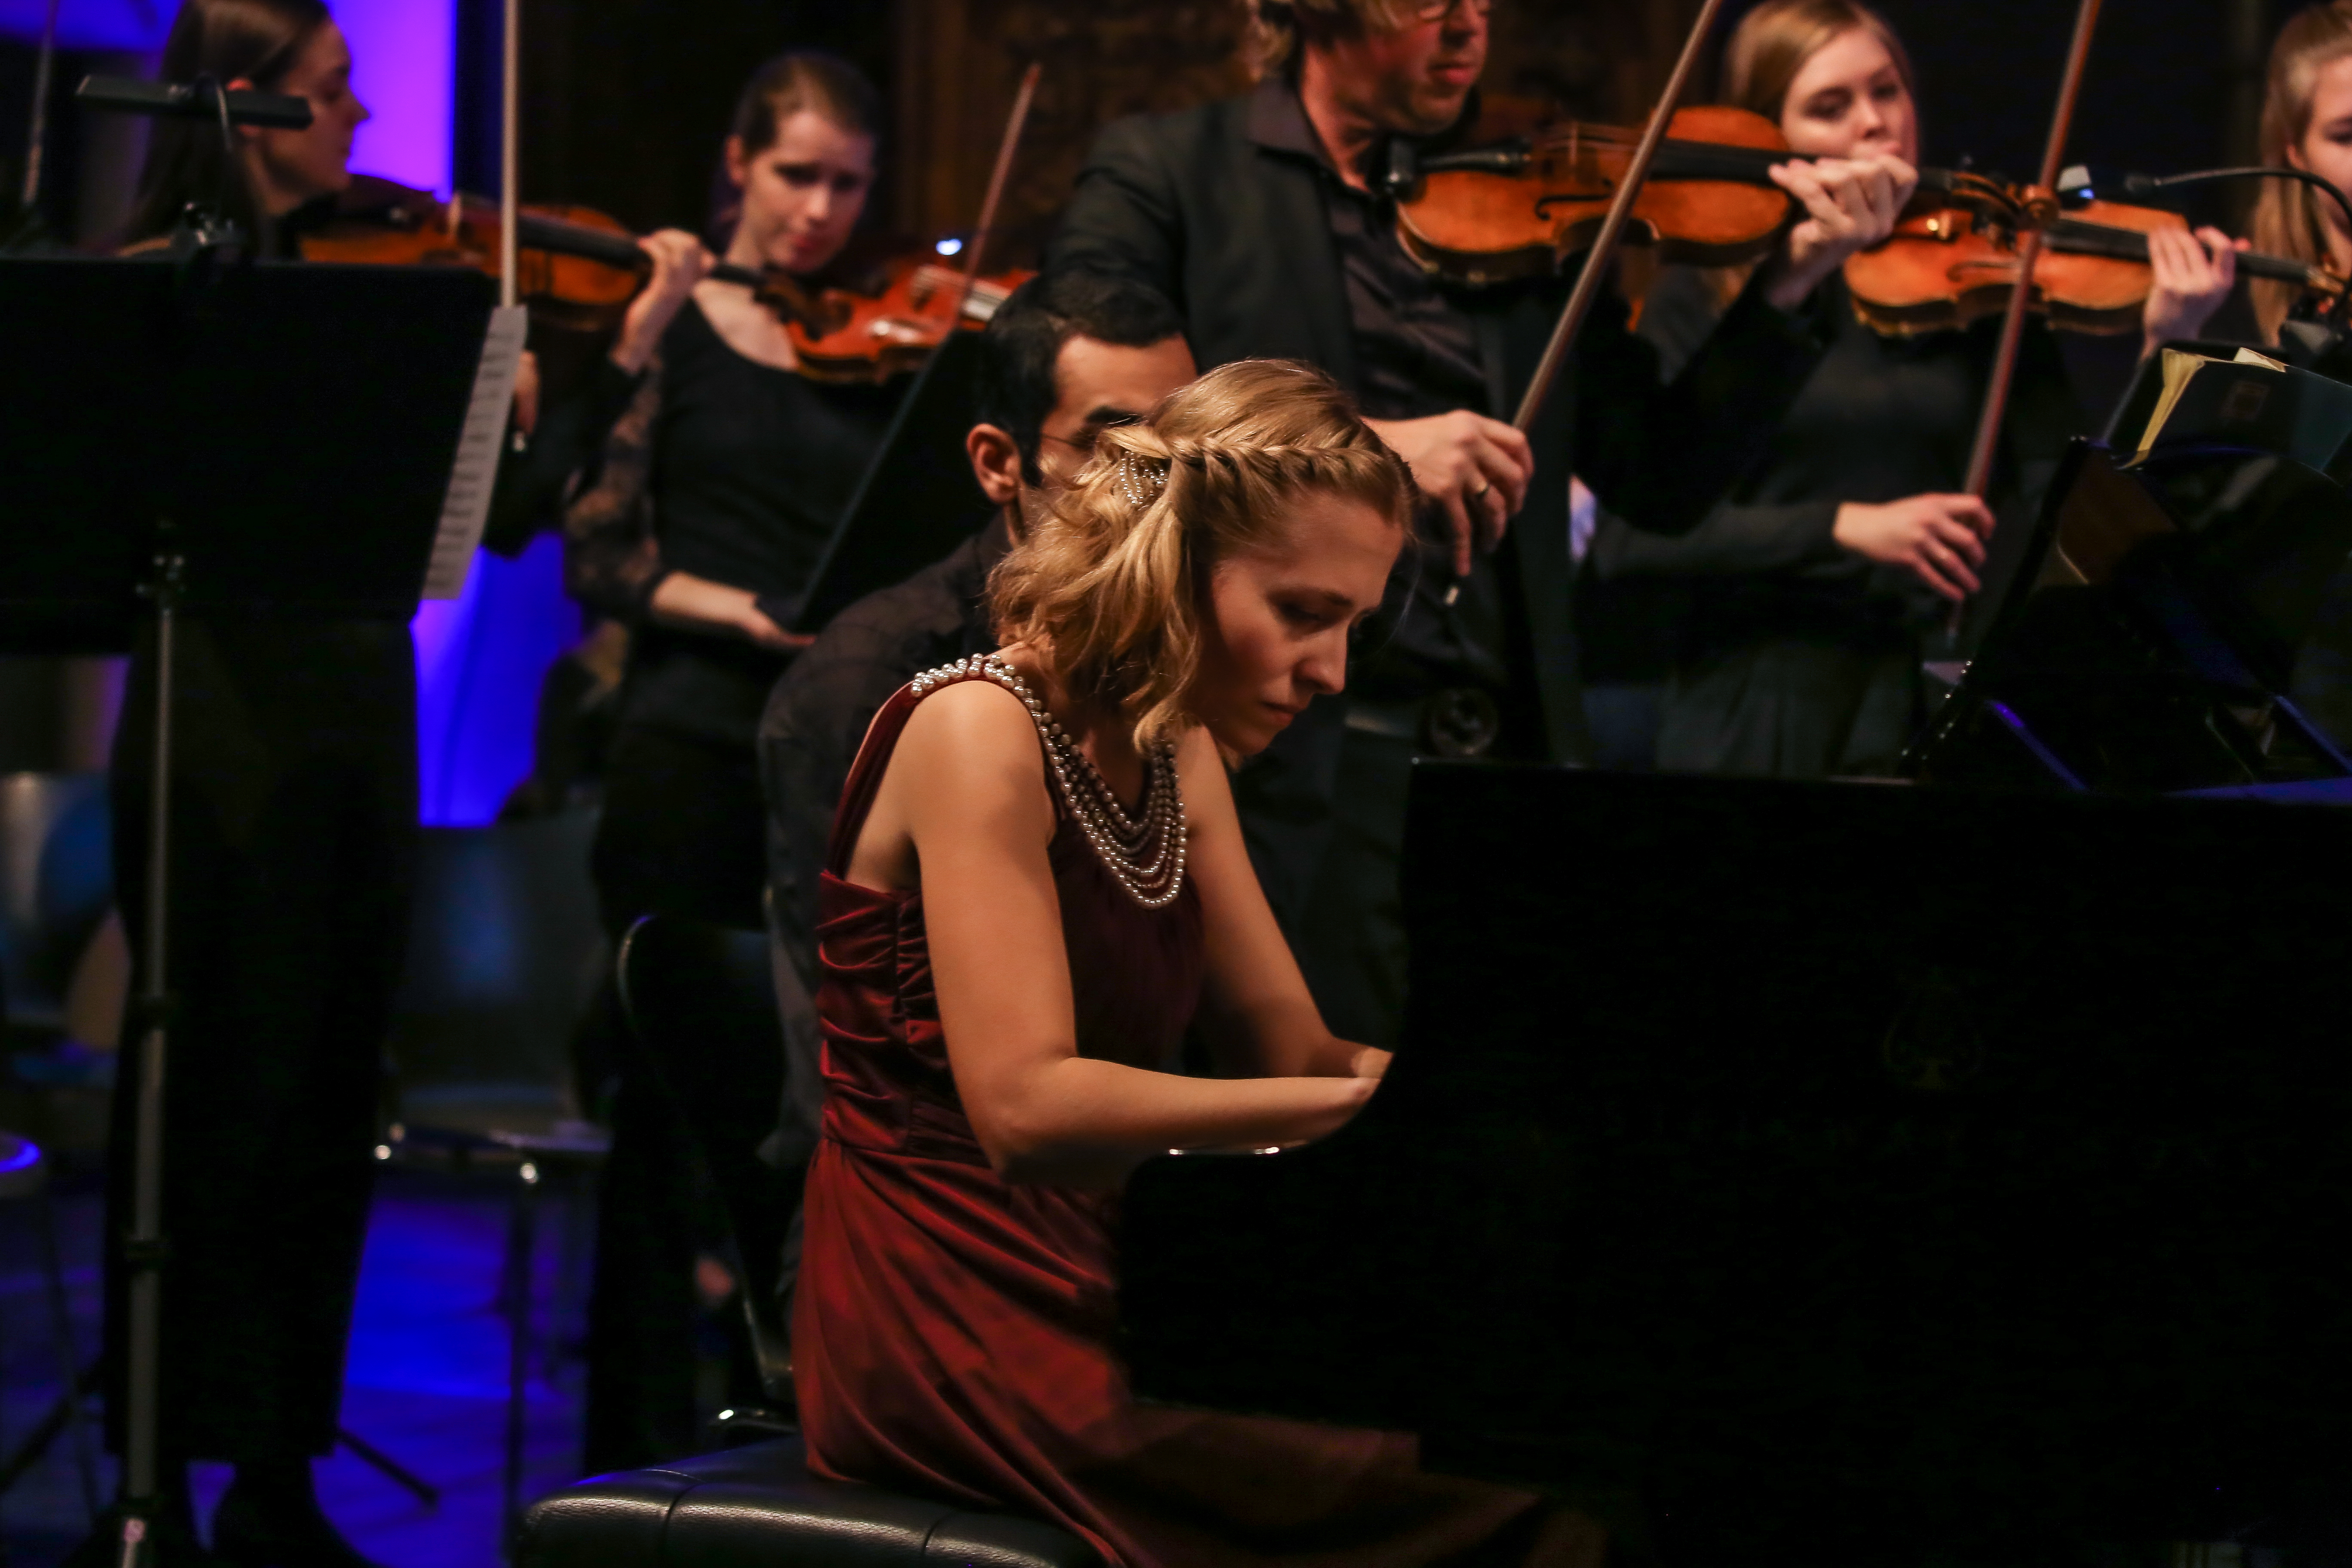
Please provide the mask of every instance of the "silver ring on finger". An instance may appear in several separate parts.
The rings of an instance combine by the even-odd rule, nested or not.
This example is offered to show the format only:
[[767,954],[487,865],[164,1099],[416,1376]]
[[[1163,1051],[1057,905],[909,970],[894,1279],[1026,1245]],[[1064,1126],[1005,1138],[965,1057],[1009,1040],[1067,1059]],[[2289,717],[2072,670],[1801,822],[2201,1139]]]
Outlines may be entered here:
[[1471,492],[1474,498],[1483,498],[1488,493],[1491,488],[1490,483],[1482,478],[1475,484]]

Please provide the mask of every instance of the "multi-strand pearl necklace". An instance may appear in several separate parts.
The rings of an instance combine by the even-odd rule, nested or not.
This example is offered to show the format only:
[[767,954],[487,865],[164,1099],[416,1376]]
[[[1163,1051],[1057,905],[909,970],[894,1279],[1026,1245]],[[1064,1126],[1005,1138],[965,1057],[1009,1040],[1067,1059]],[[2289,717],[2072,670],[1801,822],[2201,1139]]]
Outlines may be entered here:
[[1174,901],[1183,883],[1188,837],[1171,742],[1156,742],[1144,755],[1148,784],[1139,817],[1130,817],[1100,772],[1065,732],[1015,669],[992,654],[978,655],[924,672],[910,683],[918,698],[939,687],[972,679],[991,679],[1020,699],[1037,729],[1056,788],[1102,863],[1130,897],[1145,909],[1159,910]]

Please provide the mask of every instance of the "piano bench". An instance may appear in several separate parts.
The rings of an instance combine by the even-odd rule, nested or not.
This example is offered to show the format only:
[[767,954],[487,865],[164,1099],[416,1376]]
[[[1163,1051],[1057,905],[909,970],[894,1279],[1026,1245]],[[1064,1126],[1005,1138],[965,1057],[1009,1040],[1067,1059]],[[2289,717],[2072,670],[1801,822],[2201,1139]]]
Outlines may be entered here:
[[514,1559],[520,1568],[1101,1568],[1101,1558],[1081,1540],[1042,1522],[894,1494],[874,1488],[814,1480],[807,1476],[801,1439],[794,1436],[649,1468],[591,1478],[541,1498],[525,1515]]

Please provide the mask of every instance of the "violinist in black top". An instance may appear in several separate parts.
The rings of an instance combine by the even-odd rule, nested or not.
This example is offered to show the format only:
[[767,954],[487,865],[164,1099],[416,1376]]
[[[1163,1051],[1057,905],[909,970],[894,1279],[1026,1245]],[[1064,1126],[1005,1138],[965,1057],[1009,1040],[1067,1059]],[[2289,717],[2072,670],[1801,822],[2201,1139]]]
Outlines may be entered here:
[[1345,1037],[1388,1046],[1395,1040],[1404,952],[1396,882],[1405,785],[1416,753],[1577,759],[1587,750],[1569,627],[1568,481],[1571,468],[1643,526],[1675,530],[1695,523],[1760,447],[1765,430],[1815,363],[1826,334],[1808,299],[1847,255],[1888,232],[1916,178],[1899,161],[1879,157],[1781,167],[1773,177],[1802,204],[1801,216],[1682,378],[1669,384],[1614,299],[1598,308],[1530,440],[1507,424],[1567,292],[1564,279],[1466,290],[1430,278],[1396,241],[1393,204],[1375,182],[1394,137],[1437,148],[1478,139],[1473,89],[1485,62],[1491,0],[1252,0],[1256,90],[1234,100],[1113,124],[1097,142],[1047,258],[1049,268],[1080,265],[1136,275],[1176,300],[1202,367],[1255,355],[1306,359],[1333,374],[1412,469],[1424,500],[1426,548],[1408,554],[1341,697],[1318,700],[1235,784],[1257,868],[1329,1025]]
[[[160,1561],[201,1562],[186,1488],[189,1459],[233,1461],[236,1476],[212,1521],[214,1553],[231,1563],[363,1563],[318,1507],[310,1460],[335,1447],[344,1357],[373,1182],[382,1052],[404,943],[417,814],[414,652],[404,619],[212,618],[190,612],[177,634],[169,964],[177,1001],[166,1078],[163,1302]],[[314,119],[305,130],[238,130],[238,156],[224,183],[218,127],[203,121],[157,121],[141,182],[131,249],[163,241],[187,205],[226,190],[226,215],[264,255],[283,256],[346,185],[352,132],[368,113],[350,89],[351,58],[341,31],[320,0],[184,0],[160,62],[166,80],[215,79],[305,98]],[[116,891],[134,950],[143,947],[155,671],[152,640],[138,648],[112,759]],[[140,1030],[132,1024],[117,1083],[108,1173],[108,1395],[110,1438],[121,1443],[126,1321],[119,1246],[130,1224]],[[101,1531],[83,1551],[112,1562],[113,1535]],[[318,521],[333,526],[336,498],[325,495]]]
[[[1835,342],[1771,437],[1766,456],[1693,531],[1669,540],[1604,519],[1597,530],[1579,605],[1589,677],[1597,689],[1664,677],[1654,742],[1637,719],[1607,761],[1671,769],[1810,776],[1890,773],[1922,714],[1921,658],[1952,605],[1983,587],[1996,513],[2028,522],[2066,441],[2084,423],[2053,335],[2038,319],[2029,322],[1990,501],[1960,493],[2000,321],[1904,339],[1881,335],[1860,322],[1838,278],[1822,290],[1834,304]],[[1771,118],[1799,153],[1917,159],[1918,119],[1907,55],[1885,20],[1856,0],[1768,0],[1745,16],[1726,48],[1726,101]],[[2152,233],[2153,287],[2143,317],[2143,353],[2171,338],[2196,337],[2234,283],[2232,242],[2211,229]],[[1678,360],[1706,340],[1739,276],[1670,267],[1646,299],[1641,331]]]
[[[781,625],[868,463],[900,388],[823,384],[802,374],[782,321],[738,286],[703,280],[677,315],[565,517],[567,584],[585,605],[635,627],[594,863],[607,922],[618,931],[637,915],[663,910],[750,927],[760,926],[763,814],[751,742],[768,691],[790,654],[807,642]],[[726,161],[741,208],[725,258],[814,277],[837,258],[856,227],[873,179],[879,100],[854,68],[828,55],[791,53],[761,68],[740,96]]]
[[[783,626],[878,444],[901,386],[822,384],[802,374],[782,321],[740,287],[707,279],[693,287],[565,512],[567,584],[583,604],[633,628],[592,864],[604,921],[616,939],[637,916],[665,912],[746,929],[761,926],[765,815],[752,741],[766,697],[791,655],[809,642]],[[674,1458],[695,1441],[692,1189],[678,1161],[676,1112],[624,1055],[604,1189],[591,1326],[586,1459],[593,1471]],[[848,64],[821,52],[793,52],[761,67],[740,97],[724,157],[740,205],[725,259],[814,279],[839,257],[856,226],[874,177],[880,106],[872,87]]]

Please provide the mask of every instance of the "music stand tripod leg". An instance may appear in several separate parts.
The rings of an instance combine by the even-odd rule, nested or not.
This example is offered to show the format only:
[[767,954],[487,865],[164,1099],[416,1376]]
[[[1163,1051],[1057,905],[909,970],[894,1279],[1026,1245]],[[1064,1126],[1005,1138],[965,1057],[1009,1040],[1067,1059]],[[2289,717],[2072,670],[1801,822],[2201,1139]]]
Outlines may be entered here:
[[169,833],[176,623],[185,563],[171,545],[172,529],[168,519],[158,527],[161,544],[150,589],[155,611],[156,685],[147,875],[146,949],[141,997],[142,1032],[135,1120],[132,1224],[123,1247],[129,1276],[127,1409],[124,1482],[118,1540],[117,1568],[149,1568],[156,1560],[153,1534],[160,1523],[161,1271],[165,1254],[162,1211],[165,1067],[171,1013],[168,963]]

